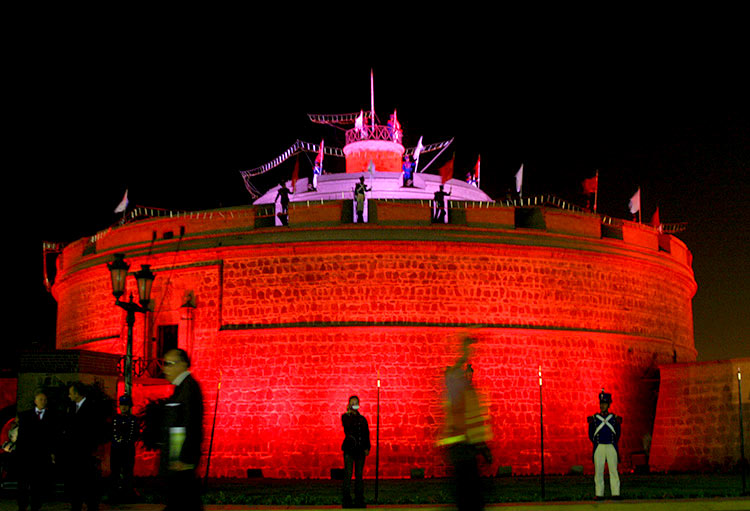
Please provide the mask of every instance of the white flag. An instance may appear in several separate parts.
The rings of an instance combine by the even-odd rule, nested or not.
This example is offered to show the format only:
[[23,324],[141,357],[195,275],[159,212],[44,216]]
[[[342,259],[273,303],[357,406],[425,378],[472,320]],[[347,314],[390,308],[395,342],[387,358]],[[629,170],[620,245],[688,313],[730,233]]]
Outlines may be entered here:
[[114,213],[120,213],[125,211],[128,205],[128,190],[126,189],[124,196],[122,200],[119,204],[114,211]]
[[418,162],[420,155],[421,151],[425,148],[424,147],[422,143],[423,136],[422,138],[421,136],[414,151],[413,156],[414,160]]
[[522,189],[523,175],[523,164],[522,164],[519,170],[516,174],[515,176],[516,184],[516,192],[520,194]]
[[629,202],[629,209],[631,214],[635,214],[640,210],[641,206],[640,192],[640,188],[638,188],[637,192],[633,195]]
[[358,132],[362,132],[364,128],[364,122],[363,111],[361,111],[359,115],[355,120],[355,128]]

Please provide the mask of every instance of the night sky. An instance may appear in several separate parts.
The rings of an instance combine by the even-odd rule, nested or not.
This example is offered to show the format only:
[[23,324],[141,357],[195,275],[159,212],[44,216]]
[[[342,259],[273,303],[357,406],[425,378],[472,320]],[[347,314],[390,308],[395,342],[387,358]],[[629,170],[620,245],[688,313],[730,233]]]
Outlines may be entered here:
[[[430,39],[399,40],[398,50],[359,48],[343,35],[320,44],[304,36],[293,47],[275,48],[283,36],[214,42],[154,41],[115,37],[99,31],[96,38],[69,35],[28,49],[28,57],[14,63],[12,102],[20,114],[13,124],[15,163],[6,160],[11,206],[4,209],[11,228],[4,253],[6,275],[25,277],[5,293],[19,307],[5,317],[23,321],[22,334],[3,339],[4,346],[53,346],[55,303],[42,284],[41,241],[70,242],[116,223],[115,209],[127,187],[132,204],[184,210],[206,209],[251,203],[238,171],[266,163],[299,139],[343,148],[343,131],[309,123],[306,113],[347,113],[369,108],[369,72],[375,70],[375,109],[382,123],[397,108],[407,145],[414,146],[421,135],[427,144],[455,137],[454,145],[433,165],[433,171],[455,151],[456,177],[462,177],[482,155],[482,188],[495,199],[514,186],[514,173],[524,163],[524,196],[547,193],[581,204],[581,181],[600,170],[599,212],[628,219],[628,199],[641,186],[643,222],[647,222],[658,205],[662,223],[687,222],[687,230],[679,235],[692,252],[698,290],[693,302],[696,346],[700,360],[750,356],[748,176],[750,171],[750,128],[746,80],[740,80],[736,47],[725,39],[683,39],[609,42],[598,38],[555,39],[537,49],[506,39],[470,44],[432,43]],[[293,170],[291,160],[257,185],[264,191]],[[302,155],[302,175],[311,169]]]

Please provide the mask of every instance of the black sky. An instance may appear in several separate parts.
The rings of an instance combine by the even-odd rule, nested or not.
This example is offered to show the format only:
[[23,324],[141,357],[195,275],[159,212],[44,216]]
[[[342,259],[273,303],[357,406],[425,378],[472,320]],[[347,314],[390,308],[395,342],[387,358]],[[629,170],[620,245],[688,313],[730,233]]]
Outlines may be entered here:
[[[107,227],[116,220],[113,210],[127,187],[132,204],[190,210],[251,203],[238,172],[270,161],[298,139],[342,147],[341,132],[308,123],[306,113],[347,113],[369,108],[369,72],[375,70],[375,109],[382,120],[397,108],[407,145],[413,146],[421,135],[427,144],[453,137],[457,174],[466,172],[482,154],[482,188],[493,197],[503,196],[521,162],[525,165],[524,194],[551,193],[572,201],[580,200],[580,181],[600,170],[599,212],[626,219],[628,199],[641,186],[644,222],[659,206],[662,222],[688,222],[688,230],[679,235],[693,252],[698,291],[694,299],[695,337],[700,360],[750,356],[748,290],[750,132],[747,85],[739,67],[740,48],[729,38],[691,38],[684,32],[673,38],[602,39],[604,27],[591,37],[571,37],[563,30],[533,48],[526,39],[489,38],[469,43],[423,36],[393,44],[353,44],[347,33],[321,41],[307,34],[293,39],[278,33],[268,37],[219,39],[196,37],[145,39],[121,32],[72,33],[28,47],[13,61],[11,106],[18,115],[13,124],[16,159],[6,161],[9,231],[5,269],[20,276],[20,308],[13,318],[26,324],[23,342],[53,343],[55,302],[42,287],[41,241],[69,242]],[[277,171],[290,174],[290,163]]]

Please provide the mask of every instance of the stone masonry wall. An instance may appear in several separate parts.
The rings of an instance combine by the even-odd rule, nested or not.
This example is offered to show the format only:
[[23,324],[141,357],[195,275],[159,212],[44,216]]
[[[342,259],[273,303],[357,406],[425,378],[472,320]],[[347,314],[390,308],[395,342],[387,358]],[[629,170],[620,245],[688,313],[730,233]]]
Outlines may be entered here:
[[661,381],[650,458],[650,469],[658,471],[704,471],[727,470],[736,467],[740,458],[739,403],[737,369],[741,368],[743,378],[742,385],[743,428],[746,442],[750,440],[748,433],[750,426],[750,358],[693,363],[664,365],[660,367]]
[[[343,327],[278,329],[221,333],[221,351],[202,345],[194,351],[196,377],[201,381],[206,395],[206,425],[210,428],[219,372],[223,375],[212,461],[212,474],[242,477],[248,468],[260,468],[267,477],[328,477],[330,469],[342,466],[340,446],[343,439],[340,420],[350,394],[360,395],[363,413],[369,421],[373,445],[375,441],[378,374],[381,380],[380,476],[385,477],[408,477],[411,467],[425,468],[427,476],[446,476],[445,453],[435,445],[443,428],[444,369],[457,357],[457,334],[464,329],[397,327]],[[515,474],[539,473],[539,403],[538,368],[541,364],[544,378],[545,467],[549,473],[567,473],[573,465],[582,465],[589,471],[593,470],[585,417],[598,411],[597,395],[602,386],[614,394],[613,411],[625,417],[621,447],[623,468],[629,467],[631,454],[641,450],[643,436],[650,434],[656,400],[655,365],[671,358],[671,347],[638,339],[598,334],[482,329],[472,331],[479,339],[471,361],[475,370],[475,382],[489,408],[494,439],[489,443],[496,457],[492,466],[483,466],[484,474],[495,474],[499,465],[512,466]],[[374,447],[364,475],[374,477]]]
[[269,248],[259,247],[250,254],[227,255],[224,266],[222,325],[254,325],[355,322],[428,323],[468,323],[620,332],[674,340],[676,345],[689,349],[693,347],[691,299],[693,292],[688,279],[652,264],[606,254],[593,254],[550,248],[442,243],[343,243]]
[[[146,323],[139,313],[134,330],[134,355],[149,358],[158,326],[179,324],[179,344],[190,352],[206,399],[206,437],[208,441],[220,374],[222,381],[211,467],[213,476],[244,476],[247,468],[261,468],[267,477],[328,477],[331,468],[341,467],[340,417],[350,394],[359,394],[375,440],[377,376],[381,376],[381,476],[406,478],[413,467],[425,468],[428,475],[445,475],[444,454],[434,446],[442,428],[442,373],[456,356],[456,333],[471,328],[480,338],[474,358],[475,378],[492,414],[494,465],[482,469],[490,475],[501,465],[511,465],[517,474],[539,472],[539,409],[538,366],[544,371],[545,467],[550,472],[566,472],[575,464],[590,470],[591,447],[586,436],[586,416],[596,411],[596,397],[602,386],[614,395],[613,411],[625,417],[622,453],[624,468],[652,430],[658,365],[673,360],[694,361],[691,300],[696,287],[689,268],[658,252],[638,247],[631,252],[623,242],[537,232],[498,233],[488,229],[469,233],[457,228],[390,231],[329,229],[317,227],[194,240],[191,250],[152,252],[136,245],[127,256],[132,272],[148,262],[157,275],[152,294],[154,310]],[[123,355],[126,336],[123,312],[113,304],[105,253],[73,260],[64,253],[70,271],[59,275],[53,290],[59,303],[57,348],[81,348]],[[137,472],[143,475],[154,469],[154,455],[141,455]],[[165,388],[136,391],[136,409],[148,396],[164,394]],[[417,237],[413,239],[350,239],[359,236]],[[374,476],[373,459],[366,465],[366,477]]]

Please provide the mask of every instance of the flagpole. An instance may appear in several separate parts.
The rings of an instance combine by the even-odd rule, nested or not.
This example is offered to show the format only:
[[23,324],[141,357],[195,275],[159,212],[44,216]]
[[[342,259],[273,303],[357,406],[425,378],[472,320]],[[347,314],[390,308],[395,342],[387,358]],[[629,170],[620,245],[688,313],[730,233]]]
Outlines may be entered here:
[[477,167],[476,178],[477,184],[477,188],[480,188],[481,175],[481,168],[480,163],[481,159],[481,155],[478,155]]
[[595,193],[594,210],[595,214],[597,211],[598,189],[598,178],[599,172],[597,168],[596,173],[596,184]]
[[375,121],[374,100],[374,84],[373,71],[371,68],[371,124],[371,128],[374,134]]

